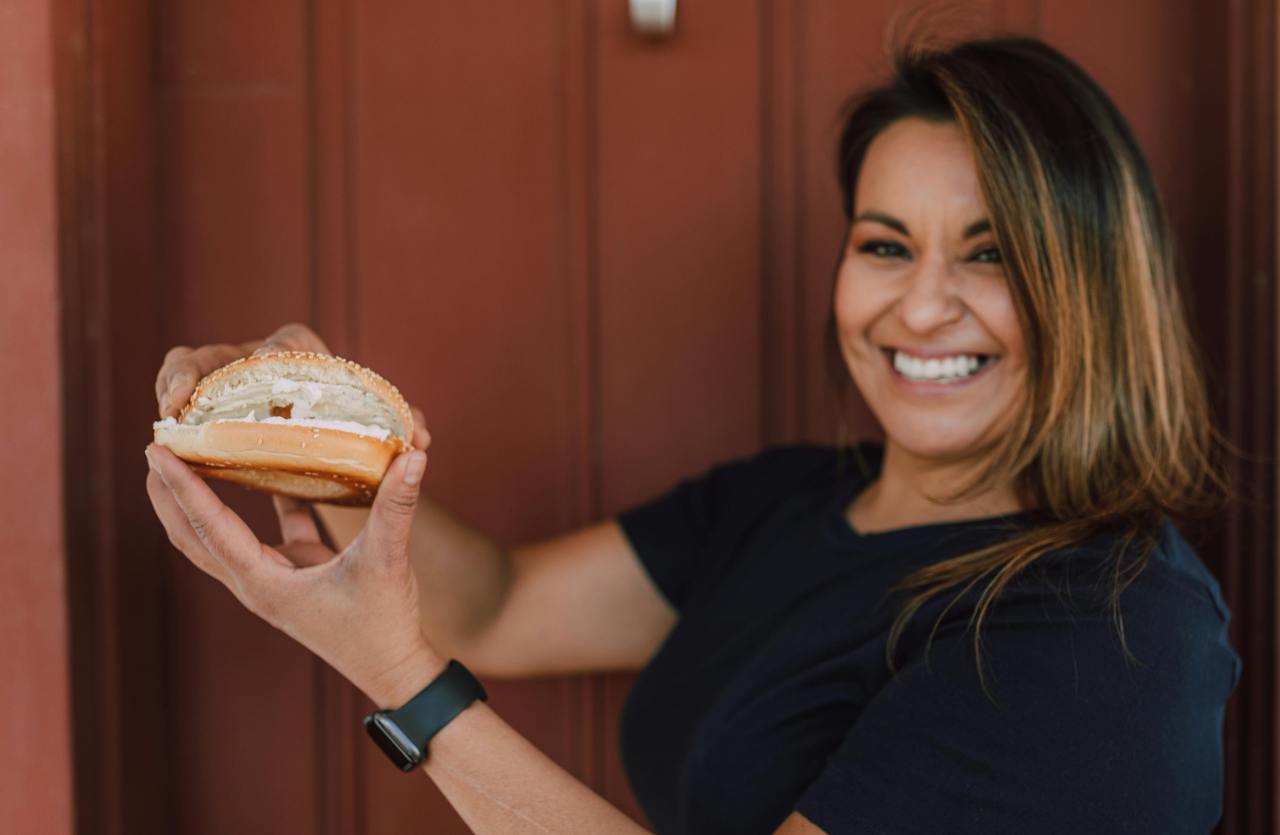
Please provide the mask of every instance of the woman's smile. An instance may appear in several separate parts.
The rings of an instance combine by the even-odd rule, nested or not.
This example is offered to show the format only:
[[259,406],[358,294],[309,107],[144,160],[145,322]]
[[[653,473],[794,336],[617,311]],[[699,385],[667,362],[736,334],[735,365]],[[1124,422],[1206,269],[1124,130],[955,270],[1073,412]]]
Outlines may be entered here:
[[938,351],[915,349],[881,348],[888,372],[905,394],[928,396],[948,395],[967,391],[990,374],[1000,357],[993,355],[974,352]]

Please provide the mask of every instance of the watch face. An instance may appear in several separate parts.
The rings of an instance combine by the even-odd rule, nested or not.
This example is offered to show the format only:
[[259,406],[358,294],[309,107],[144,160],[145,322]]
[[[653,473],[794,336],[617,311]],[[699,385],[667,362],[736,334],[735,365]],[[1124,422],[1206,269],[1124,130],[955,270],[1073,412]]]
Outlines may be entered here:
[[396,766],[406,772],[411,771],[422,762],[423,756],[421,751],[388,716],[379,711],[365,719],[366,730],[371,738]]

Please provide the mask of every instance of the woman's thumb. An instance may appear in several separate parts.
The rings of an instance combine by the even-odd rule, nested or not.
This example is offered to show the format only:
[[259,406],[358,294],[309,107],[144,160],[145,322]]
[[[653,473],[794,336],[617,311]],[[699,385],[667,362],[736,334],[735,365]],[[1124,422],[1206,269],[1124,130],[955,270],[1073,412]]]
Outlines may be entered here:
[[399,455],[387,470],[374,501],[365,529],[364,546],[376,558],[397,558],[406,551],[419,494],[420,485],[427,461],[427,455],[420,450]]

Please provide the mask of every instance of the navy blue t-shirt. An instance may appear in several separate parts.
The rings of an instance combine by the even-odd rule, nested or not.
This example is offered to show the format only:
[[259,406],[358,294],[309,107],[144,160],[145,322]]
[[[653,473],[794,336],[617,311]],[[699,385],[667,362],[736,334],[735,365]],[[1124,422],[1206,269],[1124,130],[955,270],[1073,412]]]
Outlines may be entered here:
[[632,688],[622,716],[622,757],[636,795],[661,835],[770,833],[796,810],[828,833],[1208,833],[1220,816],[1223,781],[1222,727],[1225,703],[1239,677],[1240,663],[1225,634],[1229,615],[1216,580],[1170,524],[1149,564],[1120,597],[1125,639],[1136,662],[1125,657],[1107,602],[1112,578],[1106,542],[1047,555],[1004,591],[982,626],[983,658],[990,698],[981,687],[967,624],[978,594],[966,595],[949,611],[925,656],[925,640],[951,594],[921,608],[900,640],[895,675],[886,666],[886,637],[901,600],[887,595],[889,588],[916,568],[973,550],[1030,525],[1025,514],[860,535],[844,518],[846,506],[879,471],[881,447],[864,443],[856,452],[812,445],[778,447],[719,467],[619,516],[621,526],[657,589],[680,612],[676,626]]

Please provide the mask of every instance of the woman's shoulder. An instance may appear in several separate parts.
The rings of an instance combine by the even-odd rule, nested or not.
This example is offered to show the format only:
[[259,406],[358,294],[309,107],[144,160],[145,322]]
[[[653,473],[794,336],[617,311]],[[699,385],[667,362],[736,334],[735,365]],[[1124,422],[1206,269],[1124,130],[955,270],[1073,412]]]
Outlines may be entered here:
[[1161,525],[1159,543],[1152,553],[1151,563],[1155,570],[1153,576],[1180,589],[1186,593],[1210,604],[1220,619],[1225,623],[1230,620],[1230,612],[1217,579],[1179,530],[1168,520],[1164,520]]
[[1230,616],[1219,582],[1192,546],[1170,520],[1162,519],[1153,537],[1131,537],[1113,532],[1098,533],[1079,545],[1051,552],[1041,563],[1041,570],[1033,575],[1069,592],[1086,589],[1106,594],[1092,596],[1108,598],[1117,581],[1122,589],[1121,599],[1130,609],[1154,607],[1174,613],[1203,617],[1226,624]]
[[[1038,622],[1047,633],[1064,635],[1061,648],[1074,664],[1089,655],[1104,669],[1142,669],[1163,689],[1174,693],[1191,686],[1204,687],[1212,680],[1214,693],[1229,693],[1240,676],[1240,661],[1226,634],[1230,615],[1217,579],[1174,525],[1164,519],[1155,537],[1144,543],[1115,534],[1101,534],[1075,548],[1053,552],[1023,580],[1008,612],[1007,623]],[[1049,640],[1040,646],[1054,646]]]

